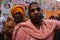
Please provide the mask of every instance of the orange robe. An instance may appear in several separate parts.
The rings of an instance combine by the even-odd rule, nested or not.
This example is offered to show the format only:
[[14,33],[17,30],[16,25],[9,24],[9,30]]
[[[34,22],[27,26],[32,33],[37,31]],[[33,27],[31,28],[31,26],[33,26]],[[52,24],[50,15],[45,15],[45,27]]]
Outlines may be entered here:
[[22,23],[19,23],[15,28],[13,34],[12,40],[53,40],[53,38],[52,34],[54,31],[55,30],[60,29],[60,21],[54,20],[43,20],[43,23],[40,27],[40,29],[38,29],[32,24],[30,20],[27,21]]

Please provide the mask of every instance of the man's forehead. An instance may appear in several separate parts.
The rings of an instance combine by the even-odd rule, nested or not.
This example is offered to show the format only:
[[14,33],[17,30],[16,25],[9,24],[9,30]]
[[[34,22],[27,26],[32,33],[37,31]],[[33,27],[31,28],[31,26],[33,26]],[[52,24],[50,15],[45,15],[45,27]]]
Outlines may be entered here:
[[30,6],[30,9],[34,8],[39,7],[39,4],[34,4]]

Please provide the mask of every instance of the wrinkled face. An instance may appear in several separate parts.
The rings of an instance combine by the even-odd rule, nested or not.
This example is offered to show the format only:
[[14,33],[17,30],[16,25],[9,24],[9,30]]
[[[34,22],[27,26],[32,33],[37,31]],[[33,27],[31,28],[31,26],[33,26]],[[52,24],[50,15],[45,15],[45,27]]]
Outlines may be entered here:
[[30,15],[31,20],[38,21],[42,20],[42,11],[38,4],[34,4],[30,6],[29,17]]
[[15,22],[19,23],[20,22],[22,21],[22,14],[20,12],[16,12],[18,13],[15,13],[14,18]]

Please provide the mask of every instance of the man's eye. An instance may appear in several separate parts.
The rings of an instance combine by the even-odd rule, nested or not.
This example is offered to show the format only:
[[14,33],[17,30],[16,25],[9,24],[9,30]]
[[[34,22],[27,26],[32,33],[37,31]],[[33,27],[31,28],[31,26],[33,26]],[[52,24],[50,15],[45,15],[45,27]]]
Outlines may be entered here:
[[35,12],[35,9],[31,9],[33,10],[30,10],[30,12]]

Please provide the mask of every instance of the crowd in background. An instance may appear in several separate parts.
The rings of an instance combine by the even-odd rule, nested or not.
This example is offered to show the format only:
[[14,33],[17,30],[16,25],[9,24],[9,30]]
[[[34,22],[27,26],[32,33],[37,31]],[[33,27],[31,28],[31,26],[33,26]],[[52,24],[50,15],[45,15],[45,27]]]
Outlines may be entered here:
[[[25,7],[23,10],[24,10],[23,12],[25,13],[24,15],[25,15],[23,18],[23,19],[16,18],[18,19],[18,22],[16,20],[13,19],[18,15],[20,15],[20,14],[16,14],[16,16],[13,15],[13,13],[11,12],[11,8],[17,5],[22,5],[22,4],[15,4],[15,3],[11,5],[9,2],[4,2],[4,5],[2,5],[0,4],[0,40],[13,40],[11,39],[12,37],[13,30],[15,25],[16,26],[17,24],[20,23],[20,20],[23,20],[21,22],[24,22],[24,21],[29,20],[29,17],[27,13],[28,13],[28,9],[26,5],[23,5]],[[52,15],[49,17],[50,20],[57,20],[60,21],[60,13],[59,12],[57,16],[54,16],[53,12]],[[54,34],[54,40],[60,40],[60,30],[56,30],[55,34]],[[43,19],[48,19],[46,18],[46,14],[43,12],[43,9],[42,10],[43,17],[42,17]],[[55,10],[55,8],[53,7],[52,10]],[[1,10],[1,6],[3,6]],[[12,9],[13,12],[15,9],[14,10]],[[49,8],[46,8],[49,9]],[[3,8],[3,7],[5,7]],[[8,14],[8,13],[10,13]],[[4,33],[6,33],[4,34]],[[4,38],[4,37],[6,37]],[[9,39],[8,38],[9,37]],[[8,1],[8,0],[7,0]],[[55,5],[54,5],[55,6]],[[19,10],[18,10],[19,11]],[[23,14],[22,14],[23,15]],[[22,18],[22,17],[21,17]],[[11,29],[11,30],[10,30]],[[7,35],[7,36],[6,36]]]

